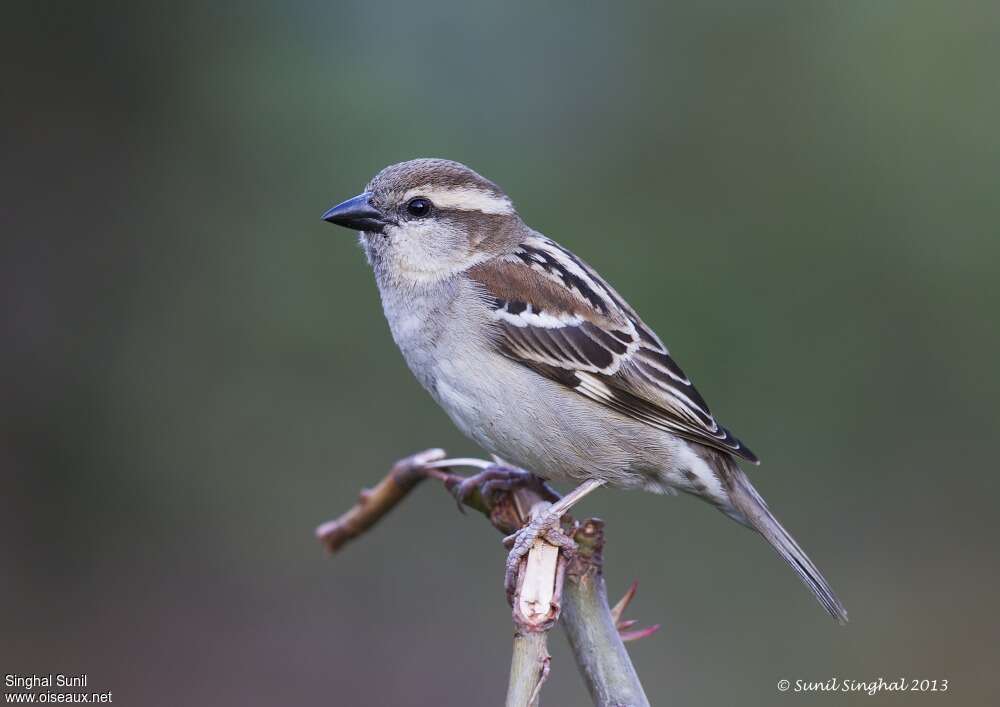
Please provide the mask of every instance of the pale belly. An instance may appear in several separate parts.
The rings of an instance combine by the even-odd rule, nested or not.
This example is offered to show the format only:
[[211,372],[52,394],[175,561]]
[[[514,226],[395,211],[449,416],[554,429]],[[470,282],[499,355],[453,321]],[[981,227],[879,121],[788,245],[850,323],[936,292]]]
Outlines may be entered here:
[[435,398],[461,431],[489,452],[509,462],[546,478],[580,481],[590,478],[601,478],[618,487],[665,491],[670,487],[685,489],[688,480],[678,471],[676,462],[684,456],[686,443],[664,432],[597,407],[594,403],[512,361],[499,360],[491,352],[482,356],[465,356],[461,362],[444,360],[435,369]]

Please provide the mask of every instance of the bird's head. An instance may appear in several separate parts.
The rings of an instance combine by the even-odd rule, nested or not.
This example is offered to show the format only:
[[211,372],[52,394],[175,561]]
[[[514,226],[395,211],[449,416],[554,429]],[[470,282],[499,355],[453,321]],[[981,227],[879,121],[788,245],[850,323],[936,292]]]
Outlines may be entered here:
[[322,217],[326,221],[361,232],[361,241],[375,270],[398,281],[432,282],[463,271],[475,265],[512,250],[520,240],[524,226],[510,199],[497,185],[460,163],[441,159],[417,159],[386,167],[369,182],[363,193],[328,210]]

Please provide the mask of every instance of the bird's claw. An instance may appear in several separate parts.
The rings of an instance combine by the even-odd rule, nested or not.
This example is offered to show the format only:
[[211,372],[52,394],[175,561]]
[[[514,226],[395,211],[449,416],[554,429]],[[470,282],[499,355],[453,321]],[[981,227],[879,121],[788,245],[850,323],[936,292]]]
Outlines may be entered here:
[[509,550],[505,568],[505,590],[508,602],[512,604],[517,588],[517,581],[521,560],[528,554],[536,539],[540,538],[562,550],[569,559],[576,551],[576,542],[562,530],[560,516],[550,513],[542,513],[515,533],[504,538],[503,543]]
[[513,490],[517,488],[533,488],[538,491],[541,497],[551,501],[557,500],[558,496],[545,481],[531,473],[522,469],[498,465],[491,465],[482,471],[464,479],[453,487],[452,491],[461,512],[465,513],[463,506],[477,489],[485,503],[492,504],[495,493]]

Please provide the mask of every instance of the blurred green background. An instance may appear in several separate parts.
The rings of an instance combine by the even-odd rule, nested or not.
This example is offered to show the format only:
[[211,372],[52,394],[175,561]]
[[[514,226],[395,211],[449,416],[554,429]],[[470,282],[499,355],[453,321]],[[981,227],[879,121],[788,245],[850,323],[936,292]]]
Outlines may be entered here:
[[[0,671],[88,673],[94,690],[112,690],[118,704],[498,705],[506,685],[511,627],[501,588],[503,553],[497,533],[428,484],[364,539],[330,560],[311,536],[314,525],[341,512],[398,457],[430,446],[477,455],[412,379],[390,339],[370,273],[351,234],[319,221],[325,208],[355,193],[381,166],[420,155],[464,161],[506,188],[527,221],[597,266],[659,332],[721,418],[764,459],[750,475],[849,606],[852,624],[838,629],[762,541],[693,499],[604,491],[579,509],[608,522],[607,573],[611,594],[642,581],[631,615],[665,628],[630,649],[654,705],[995,704],[998,652],[996,463],[1000,281],[1000,5],[988,2],[716,2],[654,5],[406,3],[5,3],[2,12],[2,423],[0,427]],[[948,678],[945,695],[781,695],[778,679]],[[587,697],[562,637],[556,633],[545,705],[585,705]]]

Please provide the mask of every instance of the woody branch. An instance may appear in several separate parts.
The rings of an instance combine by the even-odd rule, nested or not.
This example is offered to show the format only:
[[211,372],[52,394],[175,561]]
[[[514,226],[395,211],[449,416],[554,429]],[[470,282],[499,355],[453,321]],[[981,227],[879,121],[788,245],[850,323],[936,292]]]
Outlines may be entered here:
[[[512,602],[514,642],[506,704],[510,707],[538,705],[540,690],[551,668],[546,639],[550,628],[561,619],[579,668],[596,705],[648,705],[644,692],[622,642],[651,635],[659,626],[630,631],[636,622],[622,620],[622,613],[635,594],[635,582],[614,609],[609,609],[602,573],[603,522],[594,518],[578,524],[565,515],[562,522],[580,550],[570,554],[538,537],[521,563]],[[446,460],[444,450],[430,449],[398,461],[377,485],[362,491],[355,505],[336,519],[317,527],[316,535],[332,554],[367,531],[426,479],[436,479],[452,492],[467,478],[451,471],[458,466],[489,467],[491,463],[473,459]],[[462,503],[484,514],[495,528],[506,535],[513,534],[537,515],[549,510],[551,498],[544,498],[537,488],[521,487],[484,494],[482,485],[461,496]]]

